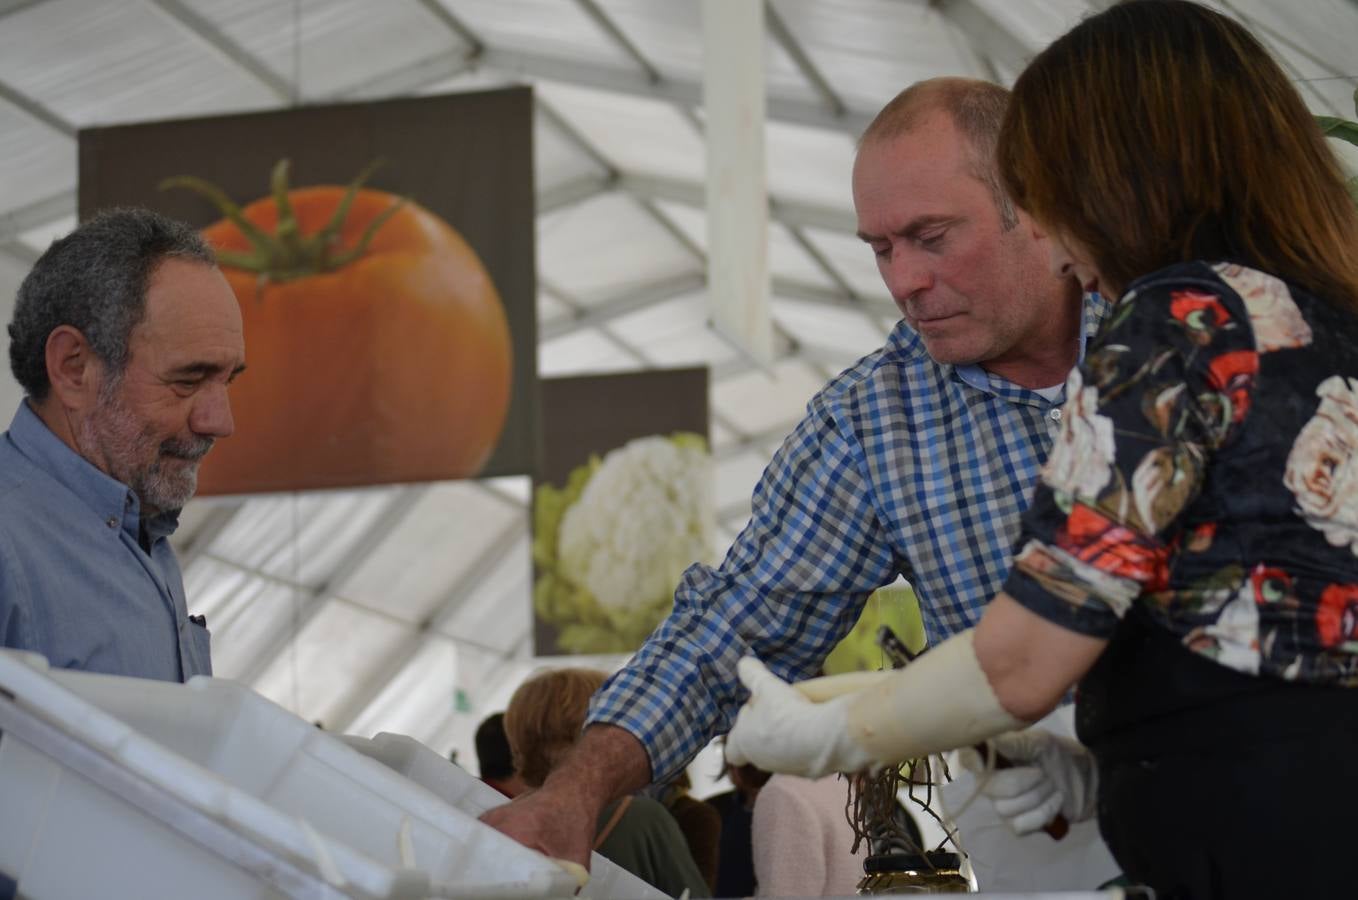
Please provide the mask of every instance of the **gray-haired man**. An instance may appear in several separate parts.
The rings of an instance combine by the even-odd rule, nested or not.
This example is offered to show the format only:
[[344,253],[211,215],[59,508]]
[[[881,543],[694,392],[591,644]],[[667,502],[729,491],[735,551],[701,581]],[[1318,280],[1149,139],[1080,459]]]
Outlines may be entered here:
[[198,464],[217,439],[233,433],[227,388],[245,366],[240,309],[207,244],[189,227],[143,209],[117,209],[100,214],[54,243],[41,257],[21,285],[9,330],[11,367],[26,396],[0,443],[0,645],[43,653],[54,666],[175,681],[212,672],[206,623],[188,616],[181,573],[168,538],[177,525],[178,511],[195,491]]

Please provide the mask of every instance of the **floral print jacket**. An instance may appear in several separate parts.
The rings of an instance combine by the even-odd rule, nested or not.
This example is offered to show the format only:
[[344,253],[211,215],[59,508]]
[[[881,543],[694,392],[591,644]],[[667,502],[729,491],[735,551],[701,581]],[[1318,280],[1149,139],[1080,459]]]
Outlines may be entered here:
[[1358,686],[1358,315],[1261,272],[1232,263],[1174,265],[1137,281],[1115,307],[1082,363],[1068,378],[1062,426],[1024,520],[1006,593],[1049,620],[1084,634],[1111,638],[1119,620],[1135,602],[1192,650],[1238,671],[1306,682]]

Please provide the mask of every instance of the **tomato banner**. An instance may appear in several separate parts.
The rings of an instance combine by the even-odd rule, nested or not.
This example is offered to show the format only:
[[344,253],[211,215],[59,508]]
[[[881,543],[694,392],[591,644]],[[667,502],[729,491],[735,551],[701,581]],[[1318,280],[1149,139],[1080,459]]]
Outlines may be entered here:
[[112,205],[145,205],[197,225],[218,252],[219,262],[241,305],[248,369],[230,390],[236,433],[220,441],[201,467],[200,495],[325,488],[532,472],[536,461],[536,346],[530,95],[523,88],[451,96],[94,129],[81,133],[81,215]]

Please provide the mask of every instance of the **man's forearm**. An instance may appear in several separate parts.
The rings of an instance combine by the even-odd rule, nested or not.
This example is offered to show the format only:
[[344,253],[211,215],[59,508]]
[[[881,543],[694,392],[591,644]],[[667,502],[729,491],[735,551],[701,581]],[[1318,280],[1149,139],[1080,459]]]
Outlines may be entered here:
[[568,787],[579,794],[582,800],[593,801],[601,809],[613,800],[641,789],[651,782],[651,770],[648,754],[638,739],[623,728],[606,724],[589,725],[563,762],[550,774],[545,785],[555,789]]
[[588,867],[598,817],[610,801],[644,787],[650,781],[650,766],[647,754],[641,743],[627,731],[612,725],[599,724],[589,726],[569,754],[551,773],[541,788],[523,793],[510,803],[490,810],[481,817],[483,821],[531,848]]

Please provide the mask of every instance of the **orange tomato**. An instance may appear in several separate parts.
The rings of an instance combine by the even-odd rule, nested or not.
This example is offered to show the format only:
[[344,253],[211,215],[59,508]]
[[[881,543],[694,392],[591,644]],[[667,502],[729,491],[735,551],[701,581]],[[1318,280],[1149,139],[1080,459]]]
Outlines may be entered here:
[[[218,444],[201,467],[199,493],[239,493],[471,476],[479,472],[497,444],[506,417],[511,391],[511,341],[504,310],[494,284],[474,251],[450,225],[409,200],[379,226],[361,253],[339,267],[285,280],[230,265],[230,256],[258,249],[236,223],[225,219],[204,229],[205,236],[223,254],[222,269],[241,303],[248,370],[230,390],[236,433]],[[361,247],[365,230],[401,199],[380,190],[360,189],[328,252],[332,258]],[[314,236],[335,215],[347,188],[322,185],[286,191],[298,232]],[[243,218],[271,236],[279,232],[280,214],[272,196],[244,207]],[[284,213],[284,231],[292,226]]]

